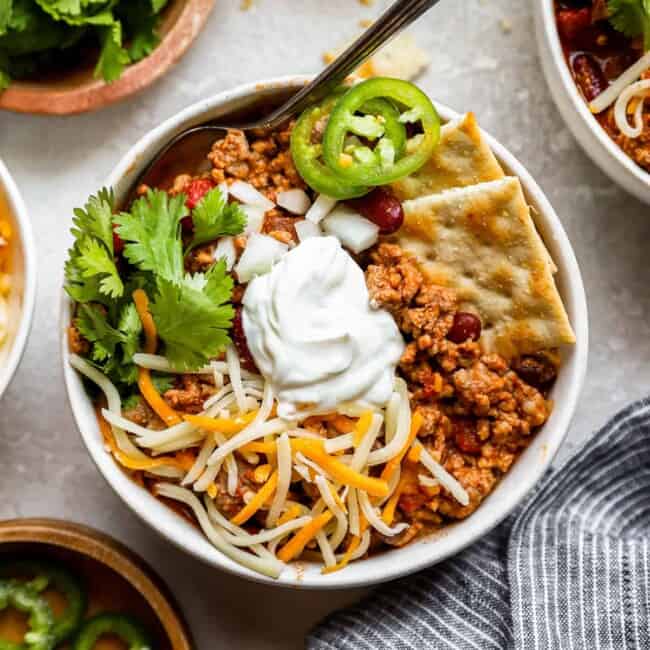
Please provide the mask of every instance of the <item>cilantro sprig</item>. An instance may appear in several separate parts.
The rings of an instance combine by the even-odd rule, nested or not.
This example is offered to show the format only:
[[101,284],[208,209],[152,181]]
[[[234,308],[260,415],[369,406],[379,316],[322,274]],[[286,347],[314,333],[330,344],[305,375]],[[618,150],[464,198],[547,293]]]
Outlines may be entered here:
[[[186,206],[186,197],[182,194],[172,197],[163,191],[151,190],[133,203],[128,211],[116,213],[113,193],[104,189],[90,197],[84,208],[75,210],[71,233],[75,239],[65,267],[67,292],[76,303],[75,326],[91,346],[87,357],[115,383],[126,386],[137,382],[137,371],[131,359],[141,346],[142,328],[131,295],[136,288],[144,288],[150,299],[150,309],[166,354],[175,366],[190,370],[201,366],[222,351],[230,340],[228,333],[235,312],[230,304],[234,282],[227,273],[224,261],[217,262],[205,273],[191,274],[185,271],[184,258],[194,247],[226,235],[242,233],[246,220],[243,210],[237,204],[229,204],[219,187],[209,191],[191,212]],[[183,242],[181,222],[187,215],[192,217],[195,232],[189,241]],[[116,234],[124,244],[122,259],[116,261],[114,238]]]
[[158,28],[160,14],[168,0],[0,0],[0,91],[8,86],[13,78],[36,75],[52,61],[60,61],[65,54],[75,64],[78,60],[78,50],[73,49],[82,41],[96,44],[100,50],[95,70],[95,76],[111,83],[120,77],[125,67],[148,56],[159,43]]
[[643,37],[644,49],[646,51],[650,50],[650,0],[608,0],[607,4],[609,15],[609,19],[614,28],[630,38]]

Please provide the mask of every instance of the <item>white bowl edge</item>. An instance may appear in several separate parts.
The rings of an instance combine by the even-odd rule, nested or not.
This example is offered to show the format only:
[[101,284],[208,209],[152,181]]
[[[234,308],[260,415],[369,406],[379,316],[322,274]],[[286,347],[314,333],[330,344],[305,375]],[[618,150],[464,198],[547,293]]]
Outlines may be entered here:
[[557,108],[570,130],[585,152],[600,169],[616,183],[645,203],[650,204],[650,174],[637,165],[607,134],[592,114],[578,90],[565,60],[557,30],[553,4],[553,0],[534,0],[536,31],[540,59],[546,81]]
[[[76,372],[64,361],[65,382],[74,416],[88,450],[103,476],[123,500],[141,519],[177,546],[209,564],[237,575],[263,583],[298,588],[333,589],[365,586],[390,580],[437,563],[458,552],[488,532],[512,511],[549,467],[567,432],[585,376],[588,351],[588,323],[585,293],[576,259],[561,223],[539,187],[520,163],[489,135],[489,143],[505,168],[520,178],[528,199],[536,213],[536,223],[559,269],[558,283],[576,334],[577,344],[567,352],[565,361],[553,391],[556,404],[550,419],[495,490],[472,516],[437,533],[400,549],[395,549],[352,564],[342,572],[323,576],[315,565],[301,564],[287,568],[277,581],[257,574],[231,561],[215,549],[201,533],[129,479],[105,451],[92,405]],[[256,93],[272,93],[275,89],[300,85],[310,78],[302,76],[289,76],[262,82],[246,84],[197,103],[157,127],[141,139],[123,158],[109,177],[107,185],[114,187],[119,200],[137,177],[141,168],[165,141],[186,126],[200,123],[241,106]],[[67,359],[68,351],[66,328],[69,321],[71,304],[64,293],[61,312],[61,339],[63,360]],[[444,120],[451,119],[457,114],[443,106],[437,106]]]
[[37,272],[37,256],[32,228],[26,206],[17,186],[4,162],[0,158],[0,191],[4,191],[13,224],[17,227],[18,242],[20,259],[19,264],[22,268],[18,271],[21,275],[21,283],[14,289],[21,292],[20,301],[20,320],[10,339],[5,344],[6,348],[0,353],[0,397],[4,394],[14,375],[19,365],[23,355],[32,325],[36,298]]

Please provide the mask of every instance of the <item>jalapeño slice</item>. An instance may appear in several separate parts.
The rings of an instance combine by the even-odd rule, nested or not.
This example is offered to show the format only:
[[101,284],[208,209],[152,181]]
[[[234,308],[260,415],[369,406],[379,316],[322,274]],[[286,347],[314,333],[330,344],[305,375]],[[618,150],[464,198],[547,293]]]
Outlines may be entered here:
[[307,109],[301,114],[292,131],[291,138],[291,154],[297,170],[303,179],[313,190],[336,199],[356,198],[365,194],[369,191],[368,187],[347,182],[336,177],[328,167],[322,162],[322,146],[320,142],[314,142],[313,138],[321,121],[326,121],[340,94],[335,94],[320,104]]
[[[393,182],[419,169],[430,157],[439,140],[440,132],[440,119],[430,99],[411,82],[388,78],[372,78],[352,87],[336,103],[332,111],[323,137],[322,150],[323,159],[333,175],[342,182],[367,186],[378,186]],[[402,126],[407,123],[420,124],[421,131],[402,143],[399,132],[389,127],[393,123],[380,112],[365,112],[377,100],[383,100],[399,108],[400,114],[396,121]],[[351,136],[361,136],[370,141],[375,140],[374,149],[361,143],[355,147],[349,144]]]

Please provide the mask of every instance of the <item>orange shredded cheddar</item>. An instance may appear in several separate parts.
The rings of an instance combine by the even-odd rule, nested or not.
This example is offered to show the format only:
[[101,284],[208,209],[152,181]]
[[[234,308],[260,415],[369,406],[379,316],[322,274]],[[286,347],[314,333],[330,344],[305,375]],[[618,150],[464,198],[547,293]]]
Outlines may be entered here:
[[282,525],[296,518],[300,515],[302,509],[299,504],[294,504],[289,508],[278,518],[277,523],[278,526]]
[[407,442],[397,456],[389,460],[384,467],[381,476],[382,480],[389,481],[401,463],[404,457],[413,443],[423,423],[423,416],[417,411],[412,415],[410,431]]
[[406,484],[405,478],[401,478],[394,492],[386,504],[382,513],[382,519],[389,527],[392,523],[394,518],[396,508]]
[[421,455],[422,450],[422,446],[412,446],[408,453],[407,458],[410,462],[419,463]]
[[291,540],[284,545],[277,554],[278,558],[285,563],[289,562],[300,555],[306,546],[332,518],[332,512],[326,511],[320,515],[316,516],[293,536]]
[[322,574],[329,574],[340,570],[346,567],[350,561],[351,557],[359,546],[361,541],[361,537],[353,536],[343,556],[339,562],[333,566],[329,567],[324,567],[321,571]]
[[355,448],[359,446],[369,429],[372,422],[373,415],[373,411],[366,411],[361,416],[356,423],[353,434],[353,444]]
[[242,525],[252,517],[266,502],[272,495],[276,488],[278,480],[278,474],[275,470],[269,479],[255,495],[251,501],[234,516],[229,520],[236,525]]
[[213,482],[208,486],[207,491],[208,494],[210,498],[215,499],[218,493],[218,489],[217,485]]
[[256,483],[263,484],[268,480],[270,475],[273,468],[270,464],[265,464],[259,465],[253,470],[253,478]]
[[317,464],[339,483],[363,490],[372,496],[385,497],[388,493],[388,483],[384,480],[366,476],[357,472],[324,451],[323,443],[317,440],[292,440],[292,450],[301,451],[304,455]]
[[[169,426],[181,423],[182,419],[165,401],[156,389],[152,381],[149,369],[139,367],[138,376],[138,386],[143,397],[158,416]],[[148,309],[149,302],[146,294],[143,289],[138,289],[133,292],[132,296],[145,333],[145,353],[154,354],[157,348],[157,333],[154,321]]]
[[196,426],[207,431],[213,431],[222,433],[226,435],[232,435],[238,433],[251,423],[257,414],[257,411],[251,411],[234,419],[222,418],[211,418],[206,416],[194,415],[184,415],[183,418],[187,421]]

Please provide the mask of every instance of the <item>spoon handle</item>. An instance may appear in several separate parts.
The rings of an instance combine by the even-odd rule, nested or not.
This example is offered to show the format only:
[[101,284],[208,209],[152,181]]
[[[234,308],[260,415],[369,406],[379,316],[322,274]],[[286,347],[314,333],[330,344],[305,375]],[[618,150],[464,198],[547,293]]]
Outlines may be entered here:
[[291,97],[289,101],[265,118],[261,126],[271,129],[276,127],[289,116],[302,112],[306,107],[322,100],[348,76],[385,44],[429,9],[437,4],[440,0],[398,0],[372,25],[313,81]]

